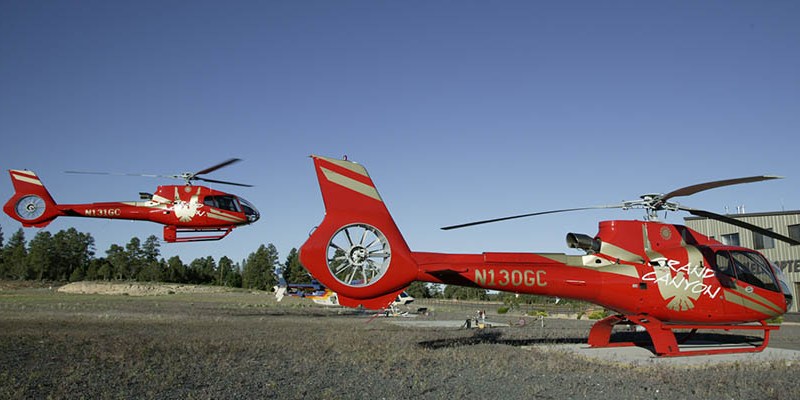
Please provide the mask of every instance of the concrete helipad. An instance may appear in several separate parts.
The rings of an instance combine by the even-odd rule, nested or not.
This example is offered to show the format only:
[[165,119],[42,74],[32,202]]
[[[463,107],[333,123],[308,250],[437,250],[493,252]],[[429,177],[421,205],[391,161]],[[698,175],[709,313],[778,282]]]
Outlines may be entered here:
[[[400,326],[418,328],[462,328],[465,324],[465,320],[423,320],[399,318],[385,319],[386,322]],[[510,325],[506,323],[488,321],[487,319],[486,324],[490,327],[507,327]],[[475,328],[474,321],[471,327]]]
[[[632,365],[657,365],[694,366],[723,363],[770,361],[783,361],[793,363],[800,363],[800,351],[775,348],[768,348],[761,352],[755,353],[724,354],[720,355],[669,357],[657,357],[647,348],[637,347],[591,348],[586,344],[544,344],[527,347],[545,351],[554,351],[572,353],[590,359],[614,363],[622,363]],[[697,346],[681,346],[681,350],[699,350],[711,347]]]
[[[749,353],[671,357],[657,357],[649,348],[633,346],[627,347],[591,348],[585,343],[553,344],[547,343],[520,346],[524,348],[534,348],[541,351],[552,352],[564,352],[574,354],[592,360],[630,365],[699,366],[710,364],[745,362],[758,362],[781,361],[800,364],[800,351],[770,347],[761,352]],[[464,327],[464,320],[434,320],[410,318],[385,318],[385,322],[399,326],[411,328],[447,328],[456,329]],[[698,341],[697,343],[680,345],[683,351],[711,349],[719,349],[720,344],[712,345]],[[493,327],[508,327],[507,323],[487,321]],[[747,346],[745,345],[728,344],[722,346],[729,346],[733,348]]]

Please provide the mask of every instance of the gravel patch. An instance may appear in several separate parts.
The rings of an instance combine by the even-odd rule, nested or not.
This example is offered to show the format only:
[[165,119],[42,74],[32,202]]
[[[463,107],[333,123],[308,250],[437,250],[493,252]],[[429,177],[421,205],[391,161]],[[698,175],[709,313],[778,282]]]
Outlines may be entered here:
[[[683,398],[729,399],[734,398],[800,398],[800,386],[785,384],[798,368],[798,360],[745,357],[732,363],[711,361],[695,365],[639,364],[621,360],[612,363],[588,357],[558,346],[584,346],[592,321],[560,319],[532,320],[524,325],[515,324],[520,317],[487,316],[510,326],[486,329],[400,326],[385,318],[343,309],[312,306],[310,301],[287,299],[278,304],[269,296],[240,292],[143,297],[84,295],[18,290],[0,294],[0,398],[114,398],[215,399],[238,398],[399,399],[503,398],[516,399],[575,399],[621,396],[632,399]],[[795,325],[774,333],[772,348],[800,348],[800,333]],[[412,319],[458,321],[461,313],[436,312]]]

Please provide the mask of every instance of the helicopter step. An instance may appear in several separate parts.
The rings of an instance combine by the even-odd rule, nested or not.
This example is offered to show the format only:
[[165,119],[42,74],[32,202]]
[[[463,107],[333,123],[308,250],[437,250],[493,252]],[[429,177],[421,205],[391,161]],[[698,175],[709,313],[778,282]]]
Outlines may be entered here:
[[164,226],[164,231],[163,233],[165,241],[172,243],[206,241],[214,241],[222,239],[228,235],[233,230],[233,226],[218,228],[180,228],[173,225]]
[[[610,338],[613,327],[617,325],[628,324],[641,326],[646,330],[651,339],[654,353],[661,357],[671,357],[722,354],[760,352],[767,347],[771,331],[780,329],[780,325],[769,325],[763,319],[759,325],[729,324],[716,325],[690,324],[675,324],[665,323],[651,316],[641,315],[612,315],[596,322],[589,334],[588,343],[590,347],[597,348],[639,346],[647,346],[647,343],[629,342],[611,342]],[[681,350],[680,346],[700,329],[707,330],[749,330],[764,331],[763,341],[758,345],[750,345],[734,348],[720,345],[709,345],[717,348],[706,348],[695,350]],[[688,336],[679,341],[673,331],[690,329]]]

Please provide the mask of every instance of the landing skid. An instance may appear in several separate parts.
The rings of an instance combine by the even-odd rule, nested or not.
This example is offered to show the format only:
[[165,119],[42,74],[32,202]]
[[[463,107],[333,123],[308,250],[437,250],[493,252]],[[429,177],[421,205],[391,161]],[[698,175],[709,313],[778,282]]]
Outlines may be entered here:
[[[739,325],[735,324],[717,325],[683,324],[668,324],[650,316],[642,315],[613,315],[596,322],[589,334],[588,344],[594,348],[617,347],[638,346],[643,344],[632,342],[610,342],[613,326],[623,324],[635,324],[644,327],[651,339],[654,353],[660,357],[669,357],[760,352],[768,345],[770,332],[779,329],[779,325],[768,325],[765,320],[760,321],[760,325]],[[690,350],[681,350],[679,345],[689,338],[685,338],[679,342],[673,330],[691,330],[689,337],[690,337],[699,329],[706,330],[751,330],[764,332],[764,339],[760,345],[743,347]]]
[[214,241],[222,239],[226,236],[233,230],[233,226],[218,228],[180,228],[173,226],[165,226],[163,232],[165,241],[172,243],[204,241]]

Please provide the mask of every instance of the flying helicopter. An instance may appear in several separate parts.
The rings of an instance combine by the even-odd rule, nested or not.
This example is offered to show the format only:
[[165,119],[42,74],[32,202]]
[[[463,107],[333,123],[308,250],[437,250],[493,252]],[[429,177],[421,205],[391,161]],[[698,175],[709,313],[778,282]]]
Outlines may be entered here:
[[[391,216],[366,169],[355,162],[312,155],[326,211],[324,218],[300,249],[300,261],[317,280],[338,294],[339,303],[346,306],[378,309],[386,306],[414,280],[587,301],[613,311],[613,315],[597,321],[589,332],[588,341],[590,347],[634,346],[634,342],[612,342],[611,336],[614,325],[637,325],[645,329],[652,342],[653,352],[658,356],[678,356],[762,351],[768,344],[770,332],[779,328],[765,321],[786,313],[792,294],[782,271],[757,252],[747,248],[726,245],[684,226],[656,221],[658,211],[686,211],[692,214],[720,220],[793,244],[800,242],[772,231],[722,215],[683,206],[670,200],[718,187],[775,179],[773,175],[724,180],[693,185],[664,194],[650,194],[616,205],[584,207],[525,214],[444,227],[450,229],[537,215],[601,208],[645,209],[646,219],[601,221],[596,236],[568,232],[566,245],[586,254],[485,252],[478,254],[452,254],[411,251]],[[686,350],[680,348],[676,332],[694,334],[698,329],[762,331],[765,339],[757,346]]]
[[4,204],[5,213],[26,227],[45,227],[56,218],[62,216],[151,221],[164,225],[163,237],[166,242],[186,242],[220,240],[229,234],[235,227],[250,224],[258,220],[260,215],[256,208],[244,198],[204,186],[192,185],[193,180],[246,187],[251,185],[211,179],[202,176],[239,161],[234,158],[193,173],[189,172],[174,175],[116,174],[100,172],[66,171],[70,173],[141,176],[181,179],[185,181],[185,185],[159,185],[154,194],[141,192],[139,201],[109,202],[82,204],[57,204],[36,174],[27,170],[8,170],[16,193]]

